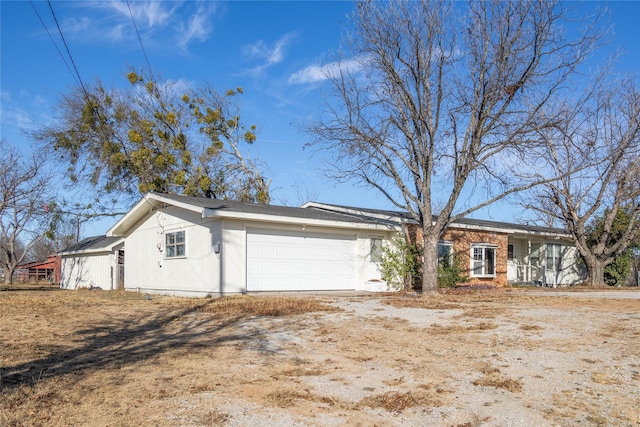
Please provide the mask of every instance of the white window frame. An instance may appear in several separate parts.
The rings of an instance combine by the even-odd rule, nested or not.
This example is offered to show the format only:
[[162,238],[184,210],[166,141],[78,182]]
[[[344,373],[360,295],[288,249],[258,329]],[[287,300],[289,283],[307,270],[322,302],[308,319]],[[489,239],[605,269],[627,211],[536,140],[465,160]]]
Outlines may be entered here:
[[[546,271],[552,271],[557,272],[562,270],[563,255],[562,252],[562,245],[559,243],[547,243],[545,249],[546,255],[545,259]],[[549,265],[549,261],[551,258],[551,265]],[[555,247],[558,250],[554,250]]]
[[[496,277],[497,263],[497,245],[485,243],[475,243],[471,244],[470,255],[470,277],[484,277],[488,278],[492,277]],[[487,272],[488,262],[489,258],[487,255],[488,251],[493,252],[493,272]],[[480,273],[475,272],[478,268],[482,269]],[[477,258],[476,255],[480,255],[480,258]],[[477,250],[481,252],[476,252]]]
[[[165,232],[165,259],[173,259],[186,258],[186,234],[185,230],[174,230],[176,231]],[[179,237],[182,237],[182,241],[179,241]],[[183,250],[180,252],[180,248]]]

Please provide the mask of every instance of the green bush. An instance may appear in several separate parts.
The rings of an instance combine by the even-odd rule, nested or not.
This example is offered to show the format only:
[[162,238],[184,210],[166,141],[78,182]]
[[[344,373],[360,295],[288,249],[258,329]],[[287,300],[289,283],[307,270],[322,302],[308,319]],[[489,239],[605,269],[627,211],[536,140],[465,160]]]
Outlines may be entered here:
[[422,246],[408,242],[406,238],[399,236],[394,239],[392,246],[383,246],[380,265],[382,277],[388,284],[397,289],[409,289],[416,286],[421,286],[421,264]]
[[464,274],[463,264],[459,256],[454,255],[452,259],[446,259],[438,265],[438,286],[441,287],[451,288],[456,286],[460,283],[468,282],[469,277]]
[[604,278],[605,283],[610,286],[621,286],[625,284],[628,279],[631,272],[632,262],[632,252],[629,250],[615,258],[613,262],[605,267]]

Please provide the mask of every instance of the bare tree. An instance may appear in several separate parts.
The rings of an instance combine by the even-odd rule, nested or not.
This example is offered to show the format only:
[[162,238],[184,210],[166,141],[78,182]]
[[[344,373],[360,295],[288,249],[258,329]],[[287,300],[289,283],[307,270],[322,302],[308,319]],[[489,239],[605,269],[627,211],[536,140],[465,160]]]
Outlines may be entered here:
[[327,102],[326,114],[308,128],[317,138],[315,143],[333,153],[334,178],[359,181],[377,189],[397,207],[408,211],[421,226],[424,245],[422,291],[435,291],[437,287],[437,242],[452,221],[516,192],[532,187],[545,179],[538,172],[544,162],[543,146],[535,132],[557,120],[544,109],[550,101],[567,92],[577,69],[603,38],[598,26],[600,14],[591,17],[578,37],[570,40],[562,27],[567,12],[559,2],[547,1],[508,2],[504,1],[476,1],[463,6],[458,3],[398,0],[384,3],[369,1],[358,3],[354,16],[355,32],[348,40],[351,56],[327,67],[333,91]]
[[[588,277],[587,282],[591,285],[605,285],[605,268],[629,249],[631,244],[640,239],[640,94],[636,85],[630,82],[618,83],[592,96],[588,107],[575,114],[568,110],[563,121],[541,131],[541,136],[548,143],[551,172],[563,176],[559,180],[547,183],[535,190],[536,203],[525,204],[530,208],[558,221],[570,232],[587,269]],[[569,170],[575,170],[572,175],[563,174]]]
[[21,264],[30,250],[43,239],[48,227],[46,219],[46,206],[48,199],[49,177],[43,161],[36,158],[36,156],[24,157],[19,150],[0,140],[0,192],[2,196],[0,203],[0,266],[5,270],[4,284],[11,284],[16,267]]

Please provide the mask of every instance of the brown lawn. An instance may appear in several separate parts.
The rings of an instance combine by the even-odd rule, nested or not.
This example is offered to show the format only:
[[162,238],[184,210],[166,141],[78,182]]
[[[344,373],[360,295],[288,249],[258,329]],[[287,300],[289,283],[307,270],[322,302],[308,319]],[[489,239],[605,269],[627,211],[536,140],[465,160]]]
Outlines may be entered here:
[[216,299],[188,299],[99,291],[63,291],[44,285],[21,285],[0,291],[0,359],[1,373],[0,426],[80,425],[120,426],[301,425],[387,426],[414,425],[470,426],[483,425],[527,425],[640,426],[640,299],[623,297],[639,293],[598,290],[605,294],[544,292],[538,290],[452,291],[429,297],[412,294],[335,296],[328,295],[245,296]]

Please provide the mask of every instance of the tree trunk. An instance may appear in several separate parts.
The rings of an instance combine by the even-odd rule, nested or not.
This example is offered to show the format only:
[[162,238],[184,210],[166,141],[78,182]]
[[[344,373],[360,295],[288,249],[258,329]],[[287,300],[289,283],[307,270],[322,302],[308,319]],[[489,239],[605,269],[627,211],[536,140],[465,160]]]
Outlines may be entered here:
[[423,293],[436,293],[438,289],[438,283],[437,281],[438,277],[437,246],[439,238],[437,234],[430,230],[423,230],[423,249],[422,272],[422,289]]
[[9,286],[12,285],[13,281],[13,274],[15,270],[14,269],[10,269],[6,268],[4,270],[5,275],[4,278],[4,284],[5,286]]
[[604,273],[606,265],[603,261],[599,260],[594,256],[589,256],[587,257],[583,257],[587,270],[588,276],[586,282],[587,285],[592,286],[605,286]]

